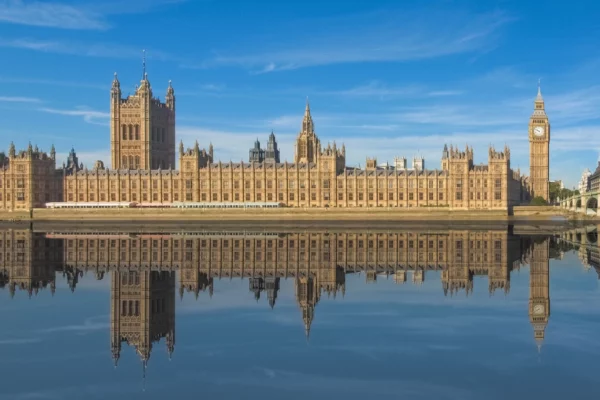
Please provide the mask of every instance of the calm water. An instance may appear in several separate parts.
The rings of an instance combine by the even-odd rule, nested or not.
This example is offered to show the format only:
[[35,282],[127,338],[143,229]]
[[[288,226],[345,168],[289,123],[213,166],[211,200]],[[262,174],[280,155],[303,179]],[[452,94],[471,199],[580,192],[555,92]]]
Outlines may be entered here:
[[85,228],[41,232],[15,228],[0,230],[0,399],[162,399],[180,395],[216,399],[327,399],[404,398],[427,399],[593,399],[600,383],[600,260],[595,227],[547,233],[531,228],[453,229],[429,227],[407,231],[367,229],[237,230],[197,230],[154,233],[149,225],[141,233]]

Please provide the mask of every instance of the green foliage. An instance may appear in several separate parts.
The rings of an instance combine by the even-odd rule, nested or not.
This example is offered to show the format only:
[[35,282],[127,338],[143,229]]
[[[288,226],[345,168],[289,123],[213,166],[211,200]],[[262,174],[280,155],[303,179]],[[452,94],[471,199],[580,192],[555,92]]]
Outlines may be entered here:
[[539,196],[537,196],[531,200],[530,205],[535,206],[543,206],[548,205],[548,203],[543,197]]
[[549,195],[550,201],[551,203],[555,202],[558,197],[561,197],[560,194],[561,191],[559,182],[550,182],[549,185]]
[[558,197],[562,200],[569,198],[573,196],[578,195],[580,194],[578,190],[572,190],[565,188],[561,190],[560,190],[558,194]]

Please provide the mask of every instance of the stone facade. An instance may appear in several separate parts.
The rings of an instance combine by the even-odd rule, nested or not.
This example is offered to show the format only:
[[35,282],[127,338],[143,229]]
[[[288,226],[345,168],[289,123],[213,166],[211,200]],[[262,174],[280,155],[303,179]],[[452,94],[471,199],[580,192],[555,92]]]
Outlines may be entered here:
[[[414,159],[413,168],[406,168],[406,163],[395,162],[394,166],[379,167],[375,158],[366,159],[366,168],[347,167],[346,162],[346,148],[333,143],[323,147],[315,131],[309,104],[307,102],[301,128],[296,141],[294,162],[279,162],[279,150],[273,133],[266,150],[259,149],[257,160],[250,151],[250,163],[215,162],[212,144],[207,151],[197,145],[184,151],[183,142],[179,146],[179,169],[175,170],[175,100],[173,88],[169,83],[165,104],[153,98],[149,78],[145,75],[135,95],[122,100],[119,82],[115,76],[111,93],[111,139],[112,169],[106,168],[99,160],[91,171],[79,164],[75,152],[71,150],[68,163],[56,171],[54,153],[49,156],[30,149],[17,155],[12,146],[8,157],[0,155],[0,209],[8,210],[41,207],[48,201],[89,202],[130,202],[164,204],[180,201],[199,202],[277,202],[290,207],[444,207],[461,210],[503,210],[529,200],[531,189],[544,195],[548,187],[548,159],[549,125],[540,92],[536,98],[534,115],[530,121],[531,159],[532,178],[527,178],[511,168],[509,147],[505,146],[501,152],[489,147],[487,165],[475,165],[472,147],[467,146],[462,150],[452,146],[444,146],[440,169],[424,169],[424,159]],[[536,130],[539,126],[544,129],[541,137]]]
[[151,86],[145,71],[143,77],[134,94],[125,98],[121,97],[120,83],[117,77],[116,73],[111,87],[110,126],[112,169],[119,169],[142,170],[175,168],[175,99],[174,90],[170,81],[166,94],[165,103],[154,97]]
[[27,150],[16,152],[15,147],[11,142],[8,156],[0,152],[0,210],[29,210],[33,208],[44,207],[45,202],[62,201],[62,171],[56,169],[56,154],[54,148],[48,154],[29,144]]

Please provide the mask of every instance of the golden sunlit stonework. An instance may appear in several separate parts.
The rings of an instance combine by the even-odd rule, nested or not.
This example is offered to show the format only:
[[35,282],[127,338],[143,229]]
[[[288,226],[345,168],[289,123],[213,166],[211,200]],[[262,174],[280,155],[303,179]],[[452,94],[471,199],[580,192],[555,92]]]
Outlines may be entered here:
[[110,121],[111,169],[98,160],[91,170],[79,163],[73,149],[67,162],[57,169],[54,149],[48,154],[30,146],[26,151],[16,152],[12,144],[8,154],[0,153],[0,210],[26,210],[45,207],[47,202],[94,203],[129,202],[151,206],[169,205],[176,202],[229,203],[276,203],[289,207],[444,207],[450,210],[505,210],[529,200],[532,193],[547,198],[549,163],[548,159],[550,127],[540,92],[536,98],[534,112],[530,121],[529,134],[531,145],[529,178],[511,168],[511,153],[506,145],[501,152],[489,147],[487,164],[475,164],[473,148],[467,146],[463,149],[444,145],[440,169],[378,167],[376,159],[366,159],[366,169],[346,166],[346,147],[333,142],[323,147],[316,133],[308,101],[297,139],[293,162],[280,162],[274,134],[270,138],[272,155],[261,162],[215,162],[213,146],[202,150],[197,142],[190,148],[185,149],[183,143],[179,143],[179,169],[175,169],[175,93],[170,81],[164,103],[154,97],[148,77],[145,73],[134,94],[123,99],[116,73],[111,90]]

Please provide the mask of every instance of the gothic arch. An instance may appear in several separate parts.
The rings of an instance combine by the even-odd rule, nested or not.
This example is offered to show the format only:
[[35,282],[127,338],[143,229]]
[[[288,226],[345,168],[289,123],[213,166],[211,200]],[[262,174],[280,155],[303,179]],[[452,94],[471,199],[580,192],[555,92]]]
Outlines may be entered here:
[[576,208],[581,208],[582,206],[582,202],[580,198],[578,200],[577,198],[576,204]]
[[139,125],[136,124],[135,127],[135,140],[139,140],[140,139],[139,134]]
[[133,126],[131,125],[129,125],[129,140],[133,140]]
[[588,209],[597,210],[598,206],[598,202],[597,198],[593,197],[591,197],[587,200],[586,204],[586,208]]
[[129,168],[132,169],[134,168],[134,159],[132,155],[130,155],[129,158]]
[[127,169],[127,156],[122,156],[122,168]]
[[125,124],[124,123],[121,127],[122,135],[122,140],[127,140],[127,129]]
[[139,156],[135,156],[135,169],[139,169],[140,167],[140,158]]

